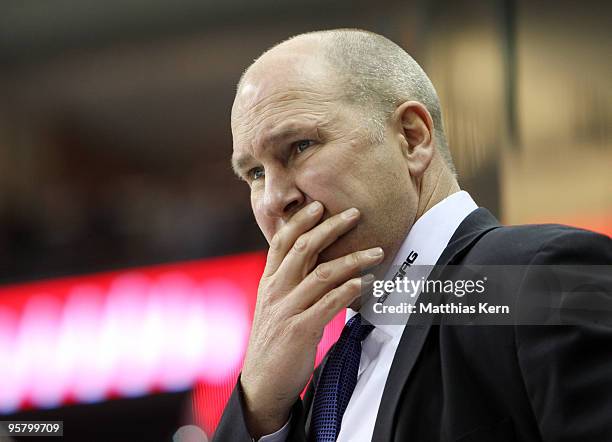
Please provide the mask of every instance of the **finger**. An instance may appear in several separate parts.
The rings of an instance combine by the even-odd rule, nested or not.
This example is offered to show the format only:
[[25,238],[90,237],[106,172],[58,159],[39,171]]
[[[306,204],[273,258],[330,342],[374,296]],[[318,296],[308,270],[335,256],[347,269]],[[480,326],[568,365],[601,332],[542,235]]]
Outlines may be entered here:
[[315,264],[320,253],[334,242],[341,236],[356,226],[360,216],[359,210],[352,208],[331,217],[310,230],[300,235],[295,241],[291,249],[279,267],[279,269],[288,279],[292,279],[295,284],[301,282],[312,269]]
[[324,328],[341,310],[347,307],[361,295],[363,286],[374,280],[374,275],[369,274],[361,278],[353,278],[336,288],[328,292],[309,308],[297,316],[298,321],[303,321],[305,327],[317,330]]
[[319,201],[314,201],[300,210],[280,229],[276,233],[271,241],[263,276],[269,276],[276,272],[278,268],[298,237],[303,233],[313,228],[320,219],[323,213],[323,206]]
[[293,308],[300,310],[305,310],[315,303],[329,291],[341,285],[351,278],[354,278],[364,271],[381,263],[384,258],[384,253],[381,247],[376,247],[371,249],[355,252],[329,262],[323,263],[316,267],[295,289],[290,296],[294,304]]

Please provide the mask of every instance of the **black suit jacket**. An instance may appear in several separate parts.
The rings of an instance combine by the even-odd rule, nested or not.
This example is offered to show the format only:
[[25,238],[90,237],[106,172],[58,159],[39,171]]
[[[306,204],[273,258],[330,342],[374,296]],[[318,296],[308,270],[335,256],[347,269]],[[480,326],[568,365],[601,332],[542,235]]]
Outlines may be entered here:
[[[394,441],[427,442],[433,441],[476,442],[536,441],[612,442],[612,321],[598,323],[574,318],[571,325],[449,325],[440,317],[419,317],[411,315],[398,347],[382,397],[373,434],[373,441]],[[487,210],[479,208],[462,222],[438,261],[438,265],[512,265],[516,266],[565,265],[612,265],[612,241],[609,237],[560,225],[501,226]],[[242,394],[238,383],[231,396],[215,435],[215,441],[251,441],[244,419]],[[326,362],[325,358],[315,372],[303,400],[297,400],[293,407],[289,441],[309,441],[311,406],[320,371]],[[517,281],[506,291],[511,296],[520,296],[524,281]],[[609,281],[605,281],[604,305],[612,316],[612,301],[605,304],[610,298]]]

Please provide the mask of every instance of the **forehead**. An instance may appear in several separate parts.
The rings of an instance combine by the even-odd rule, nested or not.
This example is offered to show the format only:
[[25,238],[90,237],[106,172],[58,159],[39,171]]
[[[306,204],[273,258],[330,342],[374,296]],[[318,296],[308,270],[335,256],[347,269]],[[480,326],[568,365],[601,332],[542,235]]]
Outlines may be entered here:
[[234,151],[241,150],[254,143],[258,143],[274,134],[281,125],[287,130],[297,131],[301,125],[311,125],[315,122],[328,119],[330,111],[339,99],[330,86],[333,82],[328,70],[318,65],[315,58],[285,57],[258,67],[247,73],[236,96],[232,110],[232,133],[234,141]]
[[328,94],[333,78],[332,70],[329,65],[321,56],[303,51],[290,52],[278,50],[279,53],[266,54],[249,68],[242,79],[240,87],[236,95],[232,109],[232,120],[239,120],[271,105],[302,99],[315,101]]
[[[242,105],[234,110],[232,117],[232,131],[235,142],[243,138],[255,139],[275,130],[277,126],[289,120],[294,121],[293,127],[297,127],[297,122],[301,120],[311,121],[320,119],[330,112],[334,104],[334,98],[311,89],[299,86],[282,89],[276,86],[274,91],[263,96],[257,101],[247,98],[250,103],[246,106]],[[253,95],[262,95],[259,90],[253,91]]]

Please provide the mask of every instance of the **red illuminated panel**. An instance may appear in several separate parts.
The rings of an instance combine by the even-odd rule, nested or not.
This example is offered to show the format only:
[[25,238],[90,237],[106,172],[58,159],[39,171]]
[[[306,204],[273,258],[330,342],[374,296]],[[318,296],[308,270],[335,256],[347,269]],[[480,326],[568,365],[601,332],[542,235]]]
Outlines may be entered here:
[[[68,403],[89,403],[116,397],[134,397],[162,391],[177,391],[194,387],[194,409],[196,419],[209,434],[213,432],[240,371],[250,329],[259,279],[265,263],[265,254],[256,253],[223,258],[134,269],[0,287],[0,414],[8,414],[27,407],[49,408]],[[327,327],[318,351],[317,362],[337,338],[344,323],[343,312]]]
[[136,396],[156,391],[174,391],[189,388],[197,381],[215,384],[227,382],[233,370],[240,366],[246,344],[258,281],[265,259],[261,253],[213,260],[160,266],[11,286],[0,288],[0,413],[9,413],[24,407],[54,407],[66,402],[92,402],[115,396]]

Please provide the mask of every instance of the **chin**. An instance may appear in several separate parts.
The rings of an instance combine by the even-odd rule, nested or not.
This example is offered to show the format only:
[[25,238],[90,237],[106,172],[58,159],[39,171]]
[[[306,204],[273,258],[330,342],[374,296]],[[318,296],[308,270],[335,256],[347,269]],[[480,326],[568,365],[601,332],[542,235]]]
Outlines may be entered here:
[[349,247],[349,243],[344,238],[340,238],[335,242],[321,252],[319,255],[318,261],[319,263],[332,261],[338,258],[345,256],[358,250],[359,249]]
[[342,236],[319,254],[318,263],[328,262],[348,255],[355,252],[369,248],[370,246],[365,243],[357,231],[353,230]]

